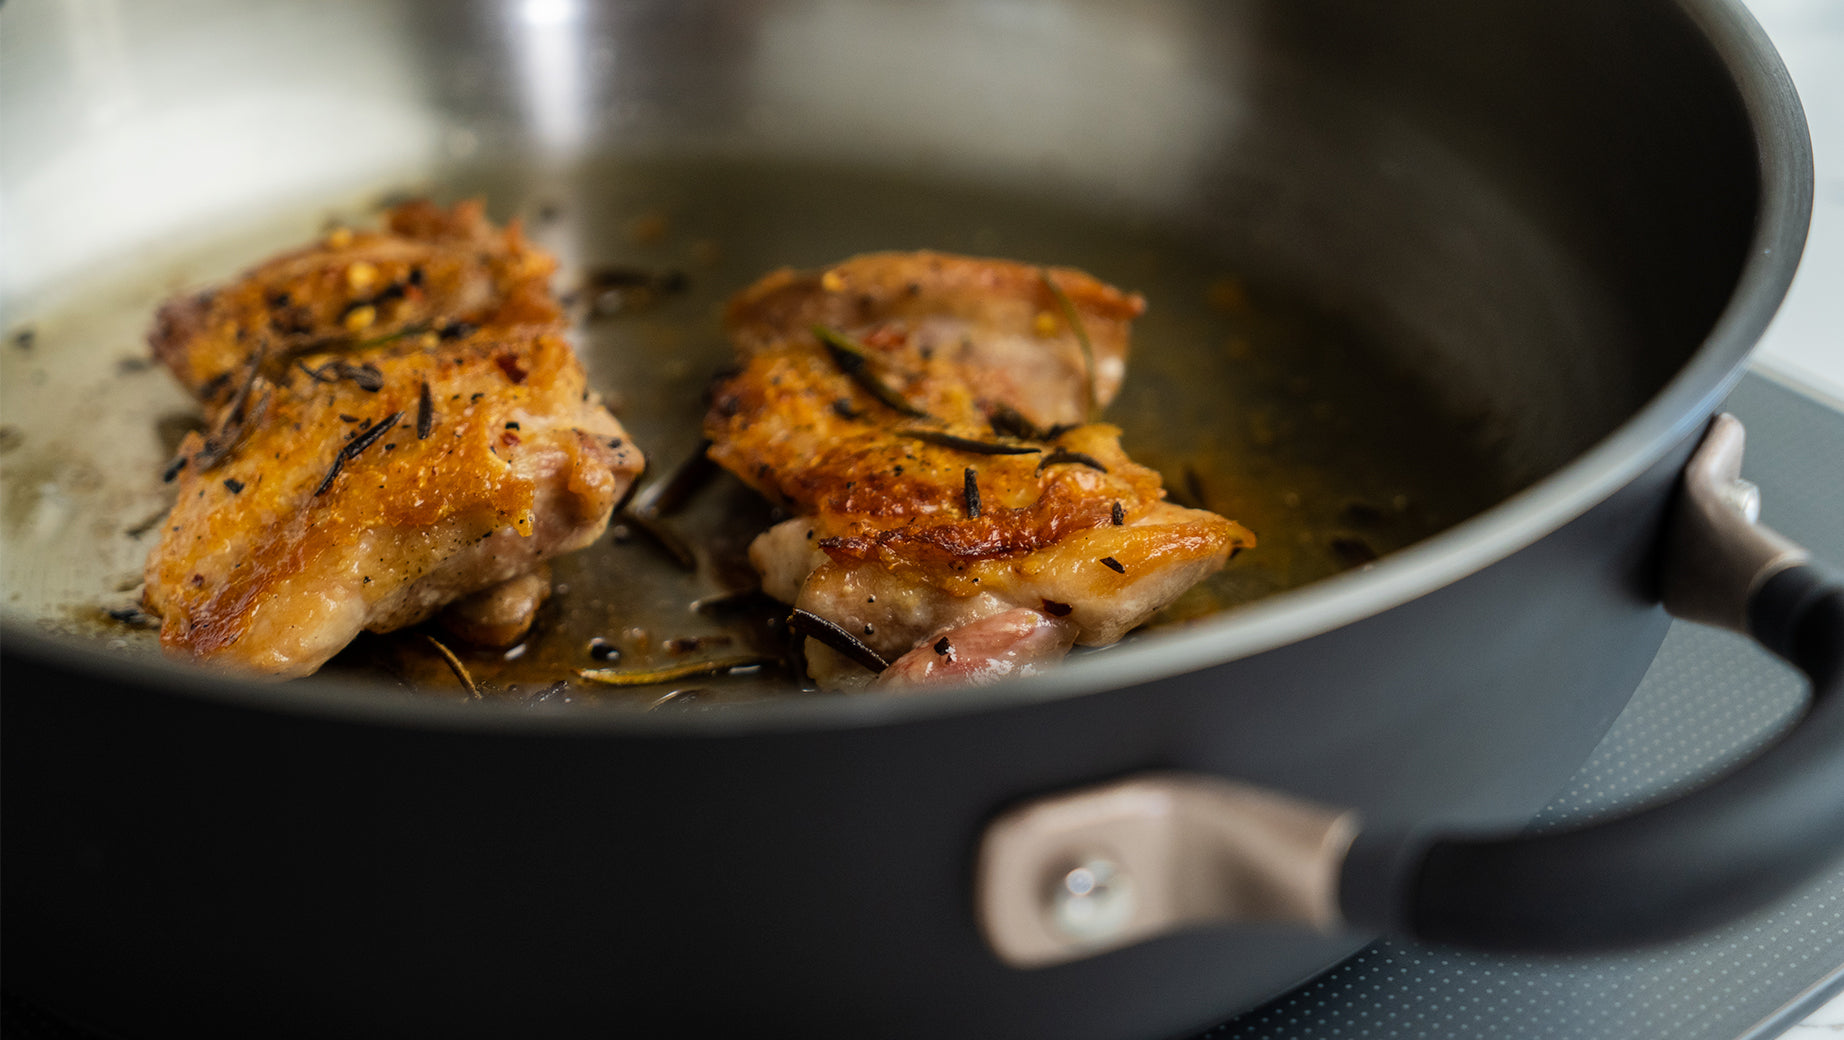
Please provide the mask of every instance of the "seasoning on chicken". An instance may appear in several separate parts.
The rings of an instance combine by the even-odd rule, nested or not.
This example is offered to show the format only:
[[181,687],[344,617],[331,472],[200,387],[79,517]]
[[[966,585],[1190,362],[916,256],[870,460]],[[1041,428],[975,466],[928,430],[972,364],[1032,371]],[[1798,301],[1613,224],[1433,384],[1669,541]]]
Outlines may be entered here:
[[1130,460],[1119,446],[1120,429],[1089,418],[1117,392],[1124,373],[1130,323],[1145,304],[1078,271],[924,252],[859,256],[821,272],[776,271],[732,300],[725,320],[741,366],[717,382],[705,424],[712,458],[794,515],[758,537],[749,550],[768,593],[826,621],[869,651],[848,655],[819,640],[808,640],[809,673],[823,685],[839,687],[994,681],[1060,659],[1073,643],[1104,645],[1116,641],[1255,540],[1246,529],[1218,515],[1165,502],[1159,474]]
[[278,677],[310,674],[363,630],[383,632],[418,623],[455,601],[455,628],[516,640],[543,597],[543,561],[593,543],[644,465],[641,455],[587,384],[546,283],[556,263],[524,241],[516,226],[496,231],[473,202],[448,210],[413,202],[392,211],[386,232],[334,231],[319,244],[261,264],[231,285],[167,304],[150,338],[155,352],[203,403],[210,433],[188,435],[172,468],[179,498],[147,563],[145,605],[162,618],[161,643],[173,653]]

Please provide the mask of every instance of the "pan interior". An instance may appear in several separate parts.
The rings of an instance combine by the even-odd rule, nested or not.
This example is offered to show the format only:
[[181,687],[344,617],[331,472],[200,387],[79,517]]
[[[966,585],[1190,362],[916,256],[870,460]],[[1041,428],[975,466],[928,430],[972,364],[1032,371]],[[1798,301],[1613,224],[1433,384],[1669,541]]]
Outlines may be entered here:
[[[518,216],[565,261],[564,291],[605,263],[685,270],[689,292],[584,323],[579,340],[594,379],[660,467],[692,450],[703,383],[728,354],[716,324],[721,300],[766,270],[885,248],[939,248],[1079,266],[1149,297],[1126,390],[1110,417],[1174,489],[1251,526],[1263,545],[1174,607],[1165,621],[1181,623],[1355,566],[1453,525],[1562,467],[1633,414],[1687,359],[1733,283],[1755,198],[1744,121],[1689,28],[1657,13],[1592,14],[1612,27],[1585,40],[1563,31],[1591,5],[1408,4],[1386,16],[1329,5],[947,5],[900,9],[814,2],[751,7],[525,4],[195,5],[181,18],[101,5],[12,10],[4,65],[7,342],[0,351],[0,551],[7,619],[137,652],[151,637],[100,617],[134,600],[133,582],[165,499],[157,477],[187,404],[163,374],[139,361],[151,308],[171,290],[211,283],[336,221],[369,221],[387,195],[485,196],[496,219]],[[496,690],[526,694],[582,659],[590,637],[612,640],[637,664],[661,658],[668,637],[773,638],[771,610],[724,620],[686,613],[689,599],[747,583],[739,548],[768,515],[736,486],[718,481],[677,522],[705,557],[697,575],[677,573],[641,538],[615,539],[562,565],[545,635],[515,659],[472,662]],[[337,664],[439,688],[447,673],[418,640],[365,640]],[[1614,66],[1623,25],[1653,18],[1648,50]],[[787,685],[773,676],[705,685],[706,701]],[[1702,104],[1695,127],[1675,116],[1685,97]],[[341,53],[337,83],[313,54]],[[1553,41],[1541,56],[1507,39]]]

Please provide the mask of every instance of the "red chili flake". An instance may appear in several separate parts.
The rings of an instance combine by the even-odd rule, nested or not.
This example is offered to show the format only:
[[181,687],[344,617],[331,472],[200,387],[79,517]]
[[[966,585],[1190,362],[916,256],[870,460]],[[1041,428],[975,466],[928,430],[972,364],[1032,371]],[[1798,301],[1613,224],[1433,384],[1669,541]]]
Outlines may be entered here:
[[502,354],[495,357],[495,362],[511,382],[516,385],[524,382],[528,374],[527,370],[522,367],[516,357],[510,354]]

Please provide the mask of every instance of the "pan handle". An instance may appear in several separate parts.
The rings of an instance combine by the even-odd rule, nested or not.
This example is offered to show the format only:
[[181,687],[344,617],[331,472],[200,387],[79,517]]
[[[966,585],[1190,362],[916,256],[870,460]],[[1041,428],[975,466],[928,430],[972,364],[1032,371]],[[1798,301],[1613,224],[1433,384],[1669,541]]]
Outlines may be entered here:
[[1740,916],[1783,895],[1844,851],[1844,582],[1777,533],[1755,525],[1759,494],[1739,477],[1744,435],[1739,420],[1719,415],[1689,465],[1666,533],[1663,601],[1674,616],[1741,631],[1802,670],[1812,682],[1812,702],[1806,714],[1769,749],[1697,790],[1627,815],[1559,833],[1422,838],[1411,834],[1360,834],[1343,863],[1340,902],[1345,920],[1360,926],[1478,949],[1541,952],[1591,951],[1671,940]]
[[1776,744],[1712,782],[1664,803],[1562,833],[1454,835],[1364,830],[1353,813],[1205,776],[1154,774],[1033,801],[998,816],[986,829],[976,868],[976,916],[990,946],[1007,963],[1028,968],[1077,959],[1172,931],[1214,922],[1284,921],[1332,930],[1382,931],[1476,949],[1558,953],[1630,947],[1681,937],[1756,909],[1803,882],[1844,850],[1844,583],[1788,540],[1756,524],[1758,493],[1739,478],[1744,434],[1739,420],[1721,415],[1688,465],[1666,534],[1663,600],[1671,614],[1742,631],[1802,670],[1812,681],[1812,708]]

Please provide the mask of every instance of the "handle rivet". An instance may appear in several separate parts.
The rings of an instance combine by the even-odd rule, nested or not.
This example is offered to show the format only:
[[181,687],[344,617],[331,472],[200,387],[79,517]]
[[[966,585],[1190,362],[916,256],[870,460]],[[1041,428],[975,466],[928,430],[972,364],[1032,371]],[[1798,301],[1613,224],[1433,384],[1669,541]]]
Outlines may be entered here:
[[1717,491],[1724,502],[1736,510],[1751,524],[1758,522],[1761,510],[1762,499],[1759,487],[1750,481],[1738,478],[1722,486]]
[[1126,872],[1112,861],[1098,857],[1089,859],[1053,879],[1050,888],[1050,916],[1057,929],[1069,938],[1081,941],[1095,941],[1107,938],[1122,930],[1132,918],[1136,901],[1132,880]]

